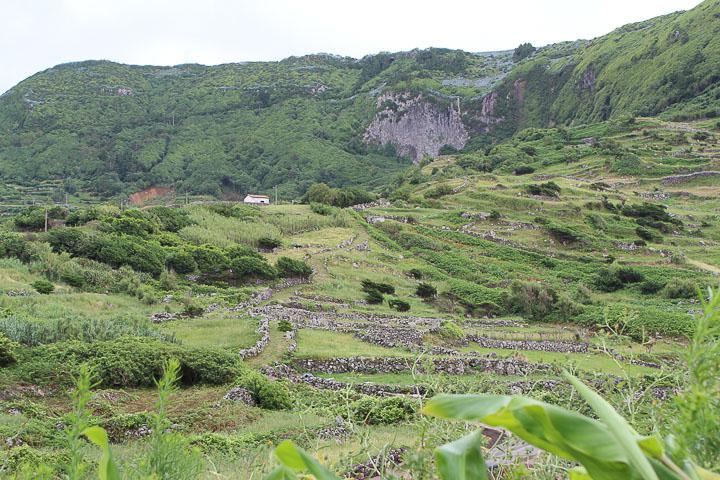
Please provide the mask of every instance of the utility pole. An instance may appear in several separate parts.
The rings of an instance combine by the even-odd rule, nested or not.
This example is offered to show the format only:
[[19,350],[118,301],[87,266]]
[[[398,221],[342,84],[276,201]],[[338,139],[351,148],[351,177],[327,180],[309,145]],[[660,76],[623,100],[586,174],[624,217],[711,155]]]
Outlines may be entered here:
[[276,184],[275,189],[275,202],[276,204],[280,203],[278,201],[278,188]]
[[48,230],[48,208],[46,204],[45,208],[44,221],[44,232],[47,232]]

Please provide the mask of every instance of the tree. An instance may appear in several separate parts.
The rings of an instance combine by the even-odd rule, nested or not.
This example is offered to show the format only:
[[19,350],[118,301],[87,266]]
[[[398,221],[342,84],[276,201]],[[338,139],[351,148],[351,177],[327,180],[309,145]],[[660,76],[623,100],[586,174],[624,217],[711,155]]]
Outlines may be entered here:
[[434,298],[437,294],[437,289],[433,285],[423,282],[418,285],[416,291],[416,295],[424,299]]
[[513,53],[513,61],[518,62],[528,57],[534,53],[537,49],[530,43],[523,43],[516,47]]

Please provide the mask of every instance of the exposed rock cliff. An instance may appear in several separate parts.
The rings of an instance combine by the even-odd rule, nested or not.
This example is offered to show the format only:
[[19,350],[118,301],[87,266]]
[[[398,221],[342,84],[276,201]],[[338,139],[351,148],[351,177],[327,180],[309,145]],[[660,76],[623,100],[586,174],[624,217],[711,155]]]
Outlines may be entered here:
[[364,133],[364,142],[382,145],[391,144],[395,146],[399,155],[409,155],[416,164],[426,155],[436,157],[443,145],[449,145],[457,149],[462,149],[468,140],[468,133],[462,121],[458,105],[451,105],[444,108],[428,101],[422,95],[412,96],[406,94],[389,93],[378,96],[377,103],[379,111]]

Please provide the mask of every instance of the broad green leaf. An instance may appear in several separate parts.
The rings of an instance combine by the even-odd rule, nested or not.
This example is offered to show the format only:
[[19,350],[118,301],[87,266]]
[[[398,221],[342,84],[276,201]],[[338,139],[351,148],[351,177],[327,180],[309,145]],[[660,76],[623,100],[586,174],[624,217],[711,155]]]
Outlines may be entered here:
[[436,449],[435,453],[437,470],[442,480],[485,480],[488,478],[486,465],[481,451],[481,447],[483,443],[481,431],[476,431],[453,442],[444,445]]
[[324,467],[316,460],[301,449],[297,448],[291,441],[287,440],[279,444],[275,451],[275,455],[284,466],[296,472],[302,472],[307,471],[313,475],[317,480],[341,480]]
[[91,441],[102,449],[102,453],[99,465],[98,475],[101,480],[120,480],[120,476],[119,471],[113,460],[109,444],[108,436],[106,432],[103,428],[96,426],[92,426],[85,429],[81,434],[85,436]]
[[640,438],[637,442],[641,449],[649,456],[657,459],[661,459],[665,453],[664,444],[663,446],[662,440],[655,436],[646,437]]
[[606,426],[600,422],[577,413],[549,404],[520,396],[480,395],[439,395],[430,400],[424,409],[424,413],[438,417],[481,422],[488,425],[506,428],[527,442],[560,457],[581,463],[594,480],[642,479],[630,462],[625,449],[619,444]]
[[592,478],[583,467],[575,467],[568,471],[570,480],[592,480]]
[[[629,461],[638,472],[644,480],[658,480],[658,476],[647,458],[638,444],[638,435],[628,424],[626,420],[606,401],[598,394],[575,377],[566,371],[562,374],[575,388],[588,403],[608,428],[615,439],[626,451]],[[662,444],[655,447],[662,449]]]

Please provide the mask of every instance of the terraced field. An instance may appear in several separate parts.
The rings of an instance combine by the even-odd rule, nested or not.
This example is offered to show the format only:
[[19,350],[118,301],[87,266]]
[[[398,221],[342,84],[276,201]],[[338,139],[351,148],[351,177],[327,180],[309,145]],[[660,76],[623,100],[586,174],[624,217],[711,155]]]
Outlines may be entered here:
[[[442,157],[407,174],[387,200],[323,214],[308,205],[279,205],[226,212],[215,204],[197,204],[177,209],[191,221],[173,231],[157,229],[137,237],[173,256],[181,249],[230,255],[241,244],[240,256],[279,266],[284,257],[304,262],[313,269],[309,278],[208,278],[200,263],[192,274],[164,271],[156,276],[94,264],[81,252],[63,253],[51,234],[26,234],[25,242],[41,254],[0,259],[1,332],[19,344],[16,363],[0,370],[0,435],[5,443],[0,472],[19,472],[34,460],[57,466],[63,454],[62,423],[71,419],[71,378],[83,360],[95,365],[100,381],[88,404],[92,421],[107,429],[118,461],[127,472],[152,440],[153,373],[143,373],[163,357],[183,357],[182,388],[171,394],[167,415],[173,430],[200,452],[206,478],[261,478],[273,468],[272,448],[283,439],[292,439],[334,470],[358,478],[426,478],[434,447],[463,435],[468,425],[422,417],[419,409],[437,392],[523,394],[588,414],[560,373],[568,369],[599,390],[642,433],[672,430],[675,402],[685,379],[684,354],[700,308],[696,287],[716,286],[720,259],[720,184],[713,175],[678,177],[688,170],[720,171],[716,132],[696,141],[686,132],[709,131],[703,124],[686,125],[639,118],[634,124],[609,131],[607,125],[570,129],[560,141],[554,130],[532,132],[515,140],[512,149],[534,152],[536,171],[520,175],[500,168],[490,174],[462,166],[468,156]],[[488,431],[488,460],[502,472],[523,472],[521,465],[532,459],[534,478],[554,478],[569,465],[517,447],[517,439]],[[129,214],[109,209],[107,215],[66,229],[92,236],[106,235]],[[644,175],[616,172],[616,163],[632,152]],[[51,278],[55,292],[40,296],[35,281]],[[555,163],[553,157],[585,151],[578,161]],[[67,272],[70,264],[88,275],[75,283]],[[262,247],[267,232],[281,239],[273,248]],[[92,463],[95,452],[85,444],[82,455]],[[609,147],[590,147],[596,135]],[[533,194],[533,185],[545,188],[545,194]],[[685,142],[676,146],[678,134],[687,134]]]

